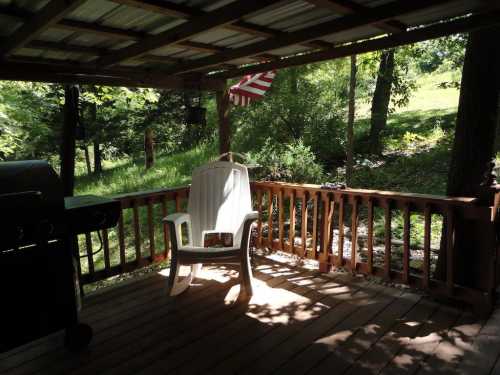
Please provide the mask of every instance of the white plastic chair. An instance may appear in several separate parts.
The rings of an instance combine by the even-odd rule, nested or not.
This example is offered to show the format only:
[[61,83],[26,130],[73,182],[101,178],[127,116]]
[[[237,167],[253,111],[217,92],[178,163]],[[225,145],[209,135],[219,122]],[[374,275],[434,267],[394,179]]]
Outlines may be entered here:
[[[247,168],[240,164],[224,161],[218,161],[196,168],[193,173],[188,205],[188,212],[171,214],[164,218],[164,222],[169,225],[172,247],[171,265],[168,283],[169,295],[174,296],[180,294],[188,288],[203,263],[240,264],[240,276],[243,295],[249,296],[253,295],[252,284],[252,275],[249,257],[249,245],[251,224],[258,218],[258,212],[252,211],[250,187]],[[206,232],[227,232],[233,234],[233,246],[218,248],[202,247]],[[179,273],[181,265],[191,265],[191,271],[189,275],[181,279]],[[181,228],[183,224],[187,224],[188,232],[187,243],[183,243]]]

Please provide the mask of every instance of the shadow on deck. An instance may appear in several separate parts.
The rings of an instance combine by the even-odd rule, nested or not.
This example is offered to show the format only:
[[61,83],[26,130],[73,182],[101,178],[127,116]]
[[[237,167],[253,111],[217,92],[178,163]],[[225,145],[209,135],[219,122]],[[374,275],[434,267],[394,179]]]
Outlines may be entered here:
[[450,373],[479,374],[500,373],[498,358],[500,351],[500,310],[496,311],[487,322],[479,321],[466,310],[438,304],[427,298],[407,290],[391,288],[357,277],[333,273],[325,276],[309,271],[260,259],[255,272],[255,296],[247,303],[236,300],[238,294],[237,273],[229,268],[204,268],[201,277],[184,295],[172,299],[166,296],[166,274],[162,273],[87,297],[81,319],[94,327],[94,338],[88,350],[78,355],[71,354],[63,348],[63,334],[56,334],[0,355],[0,373],[17,374],[98,374],[187,374],[202,373],[225,374],[325,374],[397,374]]

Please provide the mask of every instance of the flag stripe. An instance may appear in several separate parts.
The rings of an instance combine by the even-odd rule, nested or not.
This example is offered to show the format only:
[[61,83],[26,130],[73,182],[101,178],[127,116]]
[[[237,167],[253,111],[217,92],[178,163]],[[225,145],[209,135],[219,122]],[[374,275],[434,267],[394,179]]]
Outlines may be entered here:
[[260,73],[253,75],[247,75],[237,84],[230,87],[229,91],[230,95],[230,100],[234,105],[247,106],[254,100],[261,99],[269,89],[276,75],[274,71],[268,71],[270,72]]

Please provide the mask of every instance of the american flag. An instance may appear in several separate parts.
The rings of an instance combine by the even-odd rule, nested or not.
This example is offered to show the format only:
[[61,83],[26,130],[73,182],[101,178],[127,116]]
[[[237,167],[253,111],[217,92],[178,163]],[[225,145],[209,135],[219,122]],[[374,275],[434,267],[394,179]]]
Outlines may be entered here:
[[238,84],[231,86],[229,90],[230,100],[234,105],[245,106],[249,105],[253,101],[262,98],[263,96],[270,87],[276,74],[275,70],[268,72],[245,76]]

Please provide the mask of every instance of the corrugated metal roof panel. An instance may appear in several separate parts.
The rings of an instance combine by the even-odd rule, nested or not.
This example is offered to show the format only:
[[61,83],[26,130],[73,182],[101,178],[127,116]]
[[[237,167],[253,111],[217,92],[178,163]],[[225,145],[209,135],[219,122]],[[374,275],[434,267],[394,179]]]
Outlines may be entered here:
[[57,29],[55,28],[50,28],[46,30],[37,38],[44,41],[57,42],[62,41],[67,38],[74,33],[73,31]]
[[361,40],[371,38],[380,35],[384,34],[384,32],[374,26],[366,26],[351,30],[331,35],[321,38],[321,40],[326,41],[332,43],[342,43],[349,42],[353,40]]
[[115,9],[120,7],[120,5],[114,2],[105,0],[87,0],[83,5],[77,8],[70,13],[66,18],[76,20],[93,23],[99,20],[107,14]]
[[415,26],[432,23],[443,19],[447,19],[463,15],[475,10],[480,9],[481,5],[485,5],[481,1],[473,0],[466,0],[468,1],[459,0],[448,4],[418,12],[405,16],[399,17],[398,19],[411,26]]
[[314,5],[311,4],[304,1],[294,1],[285,6],[269,11],[259,15],[245,18],[246,21],[260,25],[264,26],[268,26],[281,21],[308,11],[314,9]]
[[222,28],[218,28],[220,29],[216,29],[197,35],[189,40],[203,43],[207,43],[211,44],[214,43],[214,44],[227,38],[238,37],[244,37],[248,35],[239,33],[235,31],[228,29]]
[[[153,34],[165,31],[185,22],[185,20],[151,12],[135,7],[119,4],[109,0],[87,0],[84,4],[70,13],[66,18],[78,21],[121,29]],[[244,18],[246,22],[278,31],[293,32],[340,17],[335,11],[327,7],[318,7],[305,0],[290,0],[288,4],[273,6]],[[45,41],[67,43],[84,46],[92,46],[111,49],[121,49],[135,42],[115,38],[89,32],[75,32],[53,27],[46,30],[36,38]],[[425,24],[462,15],[477,9],[483,4],[485,0],[454,0],[448,4],[397,18],[410,26]],[[190,41],[208,44],[229,48],[238,48],[265,39],[248,33],[221,27],[193,36]],[[365,39],[387,33],[379,26],[366,26],[320,38],[322,40],[334,43],[342,43]],[[72,52],[45,51],[23,48],[15,54],[50,59],[88,61],[91,57]],[[189,60],[210,56],[211,53],[181,46],[168,46],[148,53],[154,53],[159,56],[171,56]],[[236,0],[162,0],[169,2],[209,11],[234,2]],[[50,0],[0,0],[0,5],[13,5],[32,11],[40,10]],[[21,24],[14,19],[0,15],[0,35],[6,36],[10,35]],[[288,56],[308,51],[310,47],[299,45],[293,45],[271,51],[279,56]],[[362,6],[370,8],[393,2],[395,0],[351,0]],[[237,64],[247,64],[256,61],[246,57],[230,61]],[[130,61],[126,65],[135,66],[141,61]],[[159,66],[155,63],[148,62],[146,66]]]

